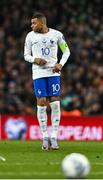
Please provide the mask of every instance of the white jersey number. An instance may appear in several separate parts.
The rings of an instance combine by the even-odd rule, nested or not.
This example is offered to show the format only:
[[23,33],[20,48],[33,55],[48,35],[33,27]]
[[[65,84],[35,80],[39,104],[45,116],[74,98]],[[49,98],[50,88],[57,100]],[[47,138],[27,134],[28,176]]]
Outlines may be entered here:
[[54,92],[58,92],[60,89],[60,85],[58,84],[52,84],[53,93]]

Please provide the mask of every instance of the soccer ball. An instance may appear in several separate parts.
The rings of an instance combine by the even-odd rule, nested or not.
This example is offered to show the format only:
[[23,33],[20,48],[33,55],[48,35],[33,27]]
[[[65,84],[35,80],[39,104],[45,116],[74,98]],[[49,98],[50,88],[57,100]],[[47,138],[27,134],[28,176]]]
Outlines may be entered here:
[[65,177],[68,178],[84,178],[89,174],[90,170],[90,163],[86,156],[82,154],[78,153],[72,153],[68,155],[62,160],[62,170],[64,174]]

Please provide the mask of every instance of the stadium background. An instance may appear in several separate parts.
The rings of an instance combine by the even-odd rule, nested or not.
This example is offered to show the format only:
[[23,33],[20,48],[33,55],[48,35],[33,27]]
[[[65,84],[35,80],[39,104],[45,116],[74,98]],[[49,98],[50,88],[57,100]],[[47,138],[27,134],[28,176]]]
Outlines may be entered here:
[[[103,29],[102,0],[21,0],[0,0],[0,179],[28,179],[32,178],[41,179],[65,179],[61,170],[61,162],[66,155],[75,152],[81,153],[87,156],[91,164],[91,171],[87,178],[94,179],[103,179],[103,59]],[[41,150],[41,137],[40,130],[36,115],[36,99],[34,96],[31,74],[31,65],[24,61],[23,55],[24,41],[26,34],[31,30],[30,25],[30,20],[33,12],[38,10],[42,12],[47,16],[48,22],[48,26],[59,30],[63,33],[71,51],[71,55],[62,72],[61,101],[61,107],[62,117],[58,135],[60,150],[56,152],[51,150],[45,152]],[[51,127],[49,117],[49,133]],[[61,53],[59,50],[58,56],[60,59]],[[7,139],[15,139],[16,141],[5,140]],[[4,162],[1,157],[5,158]],[[23,139],[20,142],[19,139]]]
[[[47,16],[48,22],[48,26],[60,30],[64,35],[69,46],[71,51],[71,55],[67,63],[63,69],[62,74],[61,104],[61,110],[71,111],[76,109],[77,110],[84,115],[99,115],[103,114],[103,47],[103,27],[102,4],[102,0],[91,0],[93,1],[85,0],[55,0],[57,1],[51,0],[40,0],[36,1],[32,0],[8,0],[0,0],[0,114],[34,114],[36,110],[36,100],[34,96],[32,81],[31,76],[31,65],[25,62],[23,57],[23,53],[24,39],[26,35],[30,30],[30,19],[33,12],[38,10],[42,12]],[[59,52],[59,57],[61,55]]]

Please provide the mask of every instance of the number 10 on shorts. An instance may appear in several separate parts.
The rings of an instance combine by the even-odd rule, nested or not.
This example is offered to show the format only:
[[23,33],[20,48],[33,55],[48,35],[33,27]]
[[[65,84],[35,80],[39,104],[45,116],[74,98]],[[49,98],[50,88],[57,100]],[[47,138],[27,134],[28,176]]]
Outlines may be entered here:
[[52,84],[52,87],[53,93],[57,93],[60,89],[60,85],[58,84]]

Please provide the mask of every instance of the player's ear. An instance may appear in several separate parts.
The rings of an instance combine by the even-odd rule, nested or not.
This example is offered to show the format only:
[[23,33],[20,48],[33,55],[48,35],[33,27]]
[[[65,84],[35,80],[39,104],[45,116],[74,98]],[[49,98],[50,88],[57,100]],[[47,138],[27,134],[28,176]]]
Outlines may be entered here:
[[44,24],[42,19],[38,19],[38,22],[43,25]]

